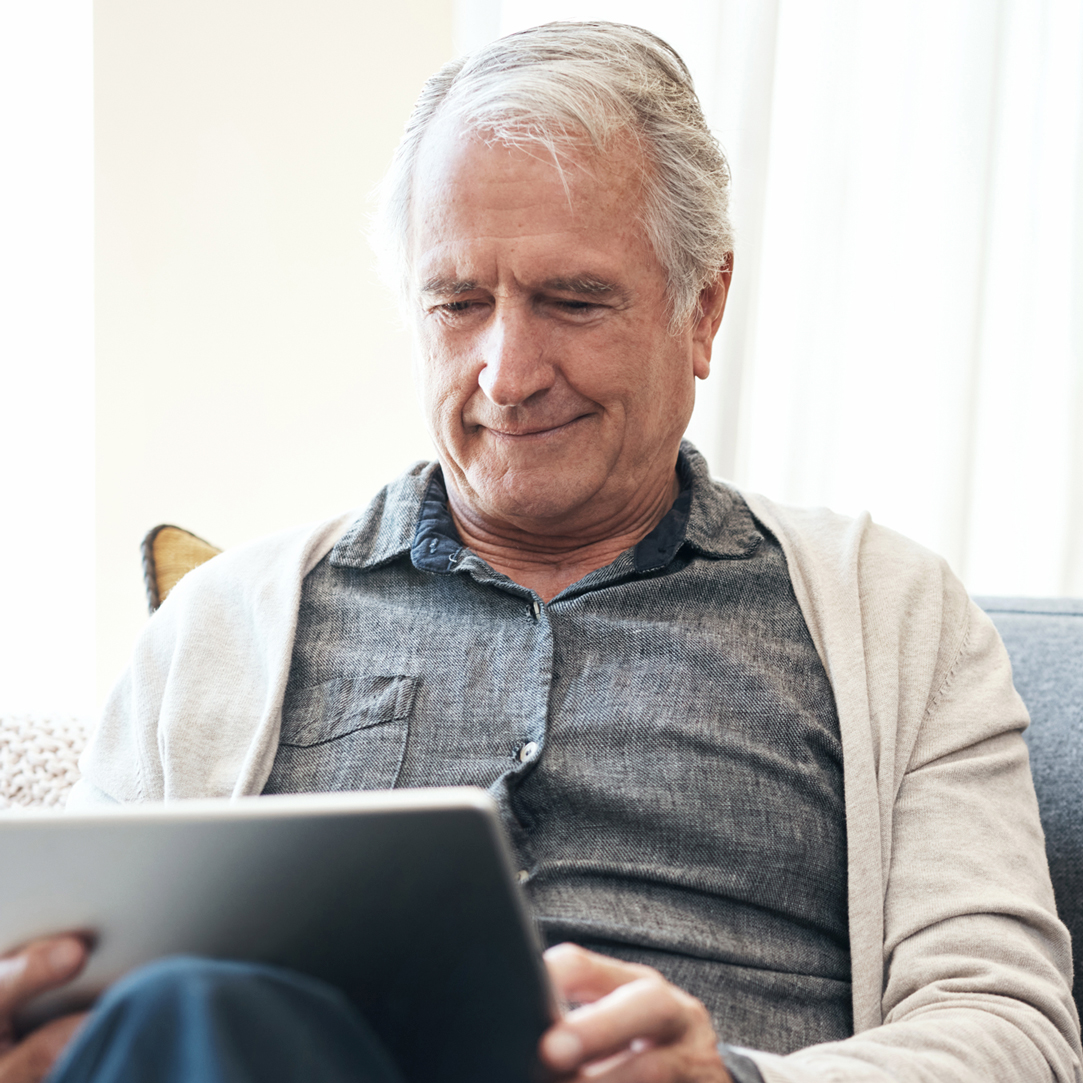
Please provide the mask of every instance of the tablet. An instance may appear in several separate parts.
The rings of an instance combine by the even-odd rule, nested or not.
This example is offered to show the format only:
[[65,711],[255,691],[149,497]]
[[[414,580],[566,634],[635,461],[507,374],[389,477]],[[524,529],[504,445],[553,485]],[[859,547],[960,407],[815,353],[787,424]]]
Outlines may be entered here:
[[458,788],[188,801],[165,805],[125,806],[81,815],[45,811],[0,818],[0,947],[8,949],[40,936],[76,929],[92,936],[95,948],[87,969],[72,986],[34,1001],[29,1014],[38,1019],[84,1005],[120,975],[151,959],[178,953],[272,963],[301,971],[337,985],[354,1001],[390,1050],[409,1083],[464,1081],[523,1083],[533,1077],[537,1042],[555,1013],[535,931],[515,877],[495,805],[481,789]]

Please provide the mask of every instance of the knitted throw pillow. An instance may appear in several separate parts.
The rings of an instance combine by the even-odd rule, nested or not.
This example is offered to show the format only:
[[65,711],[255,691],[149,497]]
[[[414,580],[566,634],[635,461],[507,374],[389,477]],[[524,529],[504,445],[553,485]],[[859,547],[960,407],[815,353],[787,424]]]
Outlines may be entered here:
[[88,724],[83,720],[72,718],[47,718],[29,715],[0,716],[0,809],[15,807],[63,806],[71,788],[79,776],[77,760],[86,743]]

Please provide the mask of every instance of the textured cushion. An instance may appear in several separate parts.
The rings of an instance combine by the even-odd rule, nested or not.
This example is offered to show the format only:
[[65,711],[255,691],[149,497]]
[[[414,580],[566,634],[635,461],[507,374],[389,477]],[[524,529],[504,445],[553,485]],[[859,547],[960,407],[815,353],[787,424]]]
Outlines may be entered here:
[[1058,911],[1072,933],[1075,956],[1075,993],[1078,1004],[1083,998],[1081,976],[1083,956],[1083,599],[1049,599],[977,598],[977,602],[991,615],[1008,649],[1016,685],[1031,715],[1032,724],[1026,733]]
[[77,760],[86,742],[87,724],[79,719],[20,715],[16,716],[0,716],[0,810],[22,807],[63,805],[72,786],[79,776]]

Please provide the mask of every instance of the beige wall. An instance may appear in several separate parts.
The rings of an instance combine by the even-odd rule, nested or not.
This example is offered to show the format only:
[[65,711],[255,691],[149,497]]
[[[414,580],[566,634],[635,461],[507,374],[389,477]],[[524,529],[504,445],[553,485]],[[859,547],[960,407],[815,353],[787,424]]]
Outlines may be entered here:
[[102,696],[120,671],[146,615],[137,548],[143,532],[158,522],[176,522],[223,546],[356,505],[411,460],[431,453],[408,380],[409,342],[389,296],[373,276],[364,227],[368,194],[384,169],[423,79],[452,55],[452,0],[306,0],[97,0],[95,19],[96,167],[96,453],[98,686]]

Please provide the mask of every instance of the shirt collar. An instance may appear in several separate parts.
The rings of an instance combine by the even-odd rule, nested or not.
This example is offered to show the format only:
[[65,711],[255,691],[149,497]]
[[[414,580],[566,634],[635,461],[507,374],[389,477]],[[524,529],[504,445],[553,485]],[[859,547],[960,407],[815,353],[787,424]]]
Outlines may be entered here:
[[439,472],[439,464],[435,462],[417,462],[405,473],[383,488],[342,536],[332,549],[328,559],[332,565],[370,569],[389,563],[411,550],[419,520],[419,513],[433,475]]
[[[329,559],[332,565],[371,569],[409,553],[414,566],[421,570],[445,574],[454,570],[468,552],[462,544],[447,506],[447,495],[439,463],[419,463],[382,490],[332,549]],[[744,501],[732,486],[711,478],[704,457],[686,440],[681,446],[676,469],[682,486],[673,507],[634,550],[634,570],[641,575],[666,568],[685,544],[700,554],[715,559],[740,559],[752,556],[763,536]]]
[[717,559],[744,559],[753,555],[764,537],[747,504],[736,488],[727,482],[711,477],[707,462],[699,451],[688,441],[682,441],[681,452],[687,459],[692,481],[692,502],[684,541],[701,555]]

